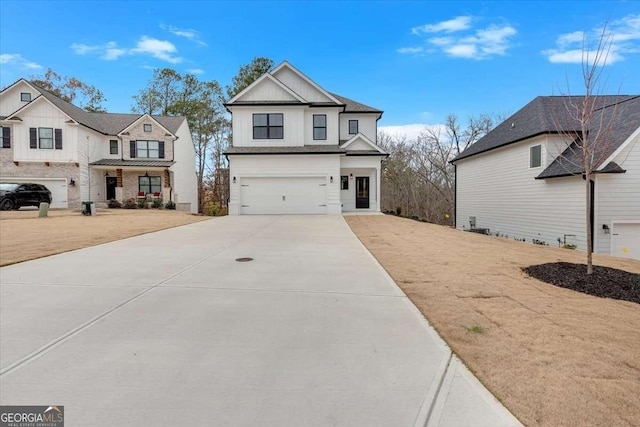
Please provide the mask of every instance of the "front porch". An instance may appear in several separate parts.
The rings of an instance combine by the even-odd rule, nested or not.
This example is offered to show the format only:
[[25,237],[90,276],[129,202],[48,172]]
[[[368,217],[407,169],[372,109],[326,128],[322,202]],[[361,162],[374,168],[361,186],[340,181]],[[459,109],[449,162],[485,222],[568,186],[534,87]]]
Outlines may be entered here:
[[380,198],[379,185],[380,176],[379,168],[340,168],[340,198],[342,206],[342,212],[380,212],[380,207],[379,202]]
[[174,162],[162,162],[167,164],[161,165],[156,162],[146,164],[108,165],[96,162],[90,165],[91,184],[87,200],[106,203],[110,200],[116,200],[122,203],[128,199],[137,200],[143,198],[149,201],[160,198],[164,204],[170,201],[175,203],[172,185],[172,173],[168,167]]

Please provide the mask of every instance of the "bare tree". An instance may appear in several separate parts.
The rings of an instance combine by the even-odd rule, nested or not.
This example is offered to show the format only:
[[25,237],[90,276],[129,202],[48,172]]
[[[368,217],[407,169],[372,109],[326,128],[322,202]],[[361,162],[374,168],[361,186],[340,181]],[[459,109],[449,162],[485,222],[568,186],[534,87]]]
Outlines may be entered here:
[[586,34],[583,39],[581,68],[584,96],[572,96],[567,84],[567,93],[562,93],[563,99],[559,111],[554,112],[553,120],[559,134],[565,136],[569,142],[558,158],[559,164],[571,174],[581,174],[585,182],[585,215],[587,258],[587,276],[593,273],[592,255],[593,251],[592,236],[592,177],[594,172],[606,159],[610,154],[614,141],[611,137],[612,129],[617,115],[618,95],[613,97],[602,95],[606,89],[606,81],[603,81],[603,73],[612,45],[612,37],[607,31],[606,23],[599,36],[595,50],[589,50]]

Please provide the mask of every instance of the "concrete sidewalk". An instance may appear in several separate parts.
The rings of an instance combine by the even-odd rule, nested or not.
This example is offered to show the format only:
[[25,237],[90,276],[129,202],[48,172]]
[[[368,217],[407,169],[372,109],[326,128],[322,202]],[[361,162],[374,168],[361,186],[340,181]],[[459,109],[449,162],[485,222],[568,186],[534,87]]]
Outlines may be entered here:
[[[349,229],[341,216],[254,216],[250,217],[224,217],[11,266],[0,269],[0,405],[64,405],[68,426],[225,425],[234,426],[511,426],[519,424],[464,367]],[[241,257],[251,257],[254,261],[236,262]]]

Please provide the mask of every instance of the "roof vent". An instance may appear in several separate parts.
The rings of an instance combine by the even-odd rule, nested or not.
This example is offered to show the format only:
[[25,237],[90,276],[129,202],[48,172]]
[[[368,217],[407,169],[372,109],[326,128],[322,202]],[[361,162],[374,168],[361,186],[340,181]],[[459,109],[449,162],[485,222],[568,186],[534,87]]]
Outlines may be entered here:
[[511,126],[512,129],[515,128],[515,122],[513,122],[512,121]]

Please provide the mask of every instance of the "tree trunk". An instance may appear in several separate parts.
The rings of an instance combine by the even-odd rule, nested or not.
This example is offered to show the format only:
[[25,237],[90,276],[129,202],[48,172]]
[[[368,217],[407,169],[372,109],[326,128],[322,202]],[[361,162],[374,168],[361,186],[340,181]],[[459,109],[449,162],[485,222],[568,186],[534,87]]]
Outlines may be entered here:
[[586,223],[587,265],[587,275],[591,275],[593,271],[592,258],[593,247],[592,246],[592,236],[591,217],[592,211],[591,190],[591,186],[590,173],[585,173],[585,177],[586,203],[587,205],[585,210],[586,214]]

